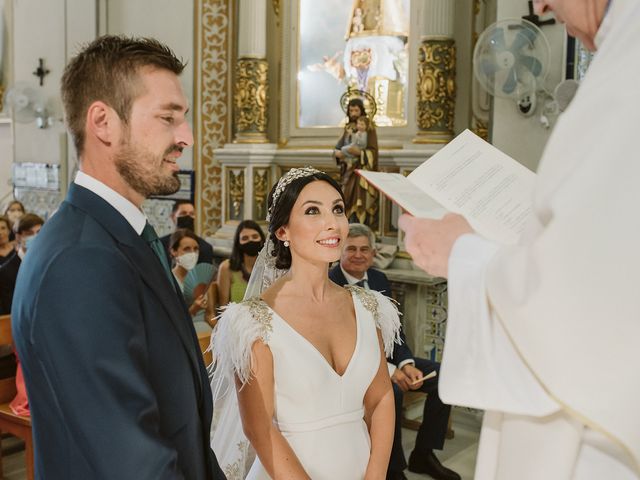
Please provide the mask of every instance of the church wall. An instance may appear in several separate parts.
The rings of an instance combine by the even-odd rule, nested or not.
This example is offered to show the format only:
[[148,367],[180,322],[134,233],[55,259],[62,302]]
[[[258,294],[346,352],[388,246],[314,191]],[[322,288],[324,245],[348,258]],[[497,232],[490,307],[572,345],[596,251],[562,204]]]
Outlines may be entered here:
[[[23,83],[34,89],[46,107],[47,128],[38,128],[35,121],[27,123],[13,122],[13,155],[8,158],[4,157],[2,170],[6,170],[6,162],[22,162],[45,163],[59,166],[59,190],[31,189],[28,194],[28,203],[34,211],[44,216],[51,212],[66,190],[68,172],[73,169],[75,161],[62,119],[62,108],[59,93],[61,75],[69,55],[76,45],[95,37],[97,11],[94,3],[81,0],[53,0],[43,1],[5,0],[5,4],[10,4],[9,22],[11,34],[11,61],[5,87],[10,87],[18,83]],[[43,68],[49,72],[41,79],[33,74],[39,66],[39,59],[43,59]]]
[[[540,116],[542,112],[542,105],[538,106],[536,113],[530,117],[525,117],[517,112],[515,102],[509,99],[499,98],[494,98],[493,107],[491,140],[494,145],[535,172],[551,130],[543,128],[540,121]],[[544,86],[551,92],[564,77],[565,45],[565,31],[562,25],[557,24],[541,27],[549,42],[551,51],[549,73]],[[528,13],[527,2],[518,0],[498,0],[497,7],[497,19],[519,18]],[[553,125],[555,118],[548,116]],[[547,101],[538,96],[539,101]]]
[[[186,96],[192,106],[194,102],[194,69],[195,65],[194,44],[194,2],[169,0],[108,0],[107,13],[106,33],[154,37],[170,46],[178,56],[188,63],[181,76],[181,80]],[[181,169],[193,169],[193,149],[185,149],[182,156],[178,161]],[[193,124],[193,107],[189,113],[190,123]]]
[[[3,111],[0,115],[0,207],[4,204],[4,200],[10,197],[12,191],[11,184],[11,170],[13,155],[12,124]],[[12,76],[12,41],[11,2],[4,0],[0,0],[0,56],[1,60],[0,65],[0,93],[6,88]]]

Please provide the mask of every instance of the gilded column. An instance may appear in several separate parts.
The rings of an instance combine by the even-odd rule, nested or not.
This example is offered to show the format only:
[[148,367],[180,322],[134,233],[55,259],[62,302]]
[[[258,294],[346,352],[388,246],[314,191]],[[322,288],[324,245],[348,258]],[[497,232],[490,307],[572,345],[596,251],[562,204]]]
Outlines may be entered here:
[[453,136],[456,86],[455,82],[456,66],[456,49],[453,37],[454,29],[455,1],[450,0],[423,0],[420,5],[420,22],[421,36],[418,54],[417,113],[418,134],[414,140],[415,143],[447,143]]
[[196,166],[196,202],[199,233],[203,238],[212,237],[223,221],[222,203],[223,181],[221,165],[213,152],[230,141],[231,115],[230,82],[229,71],[232,65],[229,56],[229,43],[233,33],[233,19],[232,0],[197,0],[196,5],[195,31],[196,41],[196,100],[194,104],[194,118],[195,134],[197,139],[194,150],[194,162]]
[[238,58],[235,70],[234,101],[235,136],[234,143],[267,143],[268,77],[268,64],[266,60],[266,12],[267,0],[240,0],[239,5],[239,23]]

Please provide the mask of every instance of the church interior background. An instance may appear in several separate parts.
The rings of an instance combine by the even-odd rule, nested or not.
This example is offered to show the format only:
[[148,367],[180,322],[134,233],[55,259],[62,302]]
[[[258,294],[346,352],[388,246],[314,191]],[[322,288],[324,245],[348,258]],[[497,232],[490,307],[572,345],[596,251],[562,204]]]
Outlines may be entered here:
[[[365,91],[375,101],[380,170],[407,174],[430,157],[467,127],[534,171],[558,115],[552,92],[564,79],[579,79],[589,60],[580,46],[568,40],[563,27],[532,16],[530,0],[180,0],[0,0],[0,90],[27,89],[42,107],[36,116],[25,120],[5,106],[0,116],[0,205],[16,196],[31,210],[46,218],[56,209],[77,169],[77,160],[63,123],[59,89],[62,69],[79,45],[105,33],[156,37],[169,45],[189,63],[181,78],[192,105],[190,116],[197,143],[180,159],[182,187],[174,197],[195,199],[198,233],[210,241],[217,253],[228,254],[234,229],[240,220],[252,218],[265,223],[267,193],[280,176],[292,167],[310,165],[339,176],[331,151],[342,131],[345,117],[340,100],[348,89]],[[493,97],[474,79],[473,48],[481,33],[495,21],[524,18],[538,24],[549,47],[546,76],[538,82],[538,103],[529,115],[522,115],[513,98]],[[402,307],[407,338],[416,355],[439,359],[444,341],[447,315],[446,282],[417,270],[404,250],[396,225],[398,209],[383,197],[379,198],[375,232],[387,256],[385,273],[393,282],[394,295]],[[172,201],[166,198],[148,199],[144,209],[161,236],[171,230],[169,217]]]

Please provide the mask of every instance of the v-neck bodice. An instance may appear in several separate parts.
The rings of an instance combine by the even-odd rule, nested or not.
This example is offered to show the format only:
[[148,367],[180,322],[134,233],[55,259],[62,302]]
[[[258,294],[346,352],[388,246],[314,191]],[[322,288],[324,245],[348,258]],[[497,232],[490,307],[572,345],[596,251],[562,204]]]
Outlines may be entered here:
[[300,342],[309,346],[310,355],[314,356],[338,377],[341,378],[348,374],[358,352],[360,343],[360,330],[358,310],[354,308],[355,312],[356,337],[352,351],[347,365],[342,373],[338,373],[328,360],[312,342],[299,332],[287,321],[272,308],[267,305],[267,307],[272,313],[275,320],[284,324],[285,326],[284,331],[290,330],[291,336],[291,342]]
[[275,385],[275,422],[290,424],[323,419],[362,409],[364,395],[375,375],[380,361],[380,351],[377,338],[376,323],[355,295],[353,297],[357,331],[355,348],[348,365],[342,375],[338,374],[314,345],[299,333],[272,309],[273,318],[269,346],[273,356]]

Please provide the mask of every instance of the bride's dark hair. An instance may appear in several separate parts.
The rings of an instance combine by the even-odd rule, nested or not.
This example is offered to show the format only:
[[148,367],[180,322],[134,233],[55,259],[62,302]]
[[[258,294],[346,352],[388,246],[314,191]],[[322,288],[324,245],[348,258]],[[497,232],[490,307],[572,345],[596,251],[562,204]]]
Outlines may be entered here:
[[281,269],[289,269],[291,266],[291,254],[289,248],[284,246],[284,243],[276,237],[276,233],[279,228],[288,224],[291,211],[298,197],[305,186],[314,181],[324,181],[328,183],[339,193],[342,200],[346,203],[344,195],[340,186],[334,179],[324,172],[320,172],[296,179],[286,186],[284,190],[278,197],[276,203],[275,208],[272,207],[273,201],[273,197],[277,184],[273,186],[268,198],[268,208],[271,213],[271,219],[269,225],[269,234],[274,248],[270,254],[276,258],[276,268]]

